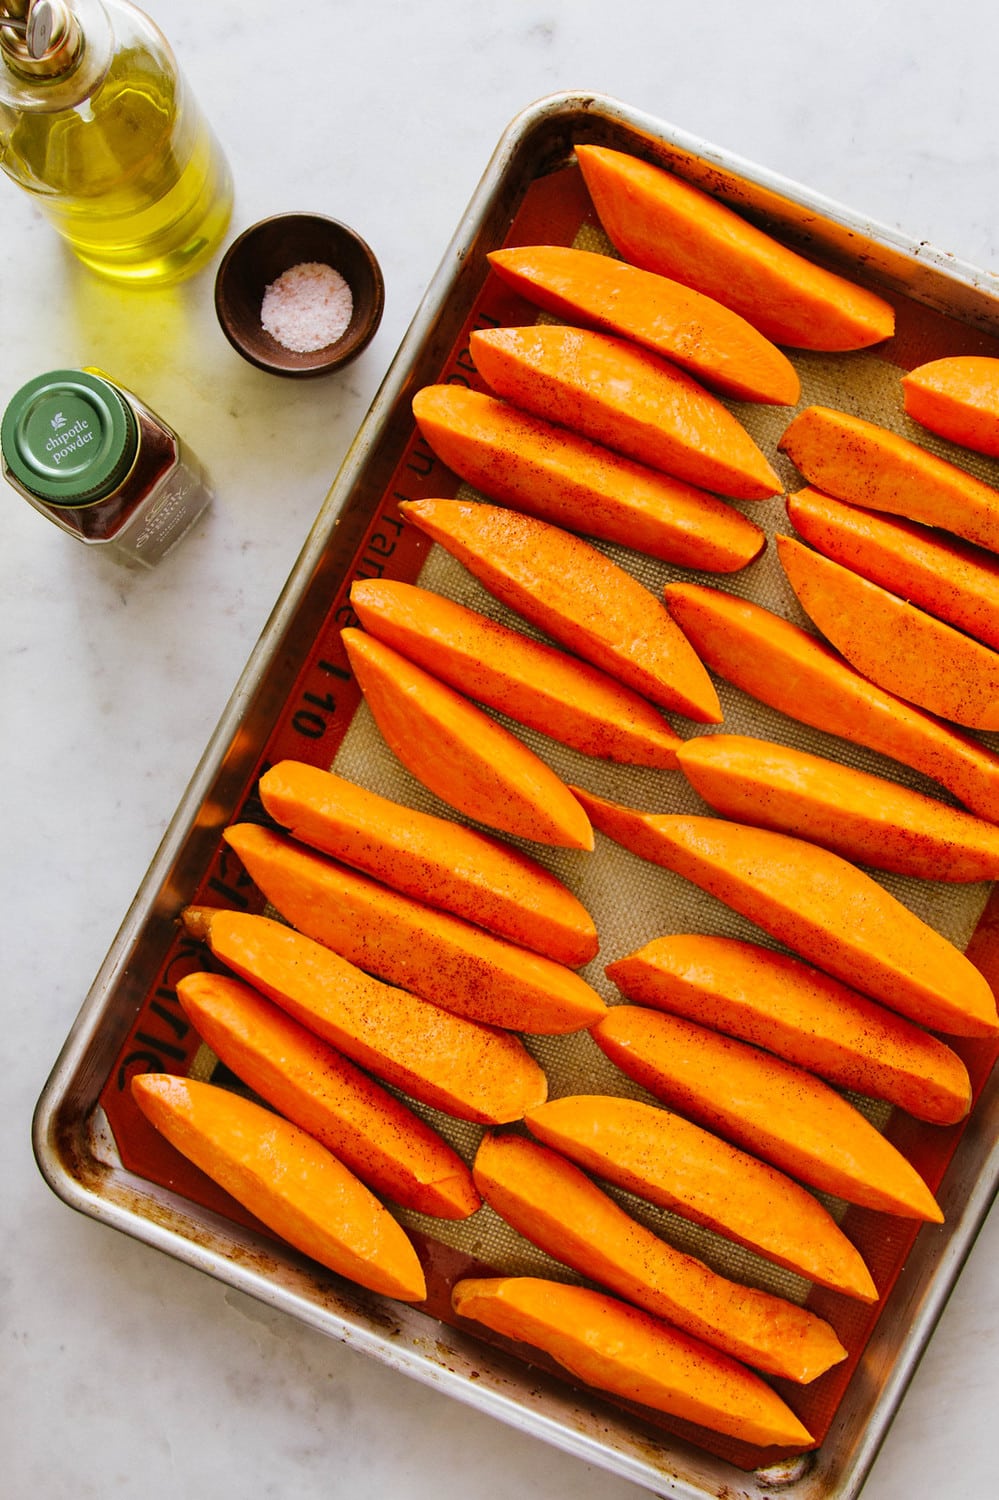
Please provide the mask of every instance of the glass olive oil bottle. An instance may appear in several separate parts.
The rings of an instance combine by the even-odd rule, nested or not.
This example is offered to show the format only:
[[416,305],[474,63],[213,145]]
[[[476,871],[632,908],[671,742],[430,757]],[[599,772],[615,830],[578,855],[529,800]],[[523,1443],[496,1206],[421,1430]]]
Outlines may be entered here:
[[83,263],[102,276],[137,285],[160,285],[181,279],[204,264],[227,228],[233,199],[229,167],[165,40],[153,23],[126,0],[0,0],[0,167],[33,198]]

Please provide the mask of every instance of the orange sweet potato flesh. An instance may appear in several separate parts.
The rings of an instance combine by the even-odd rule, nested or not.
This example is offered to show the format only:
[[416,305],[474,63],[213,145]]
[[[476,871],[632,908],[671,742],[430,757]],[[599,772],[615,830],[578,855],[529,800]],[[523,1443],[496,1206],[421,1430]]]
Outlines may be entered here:
[[820,552],[995,649],[999,649],[999,559],[991,553],[914,522],[848,505],[809,487],[787,497],[787,514],[796,532]]
[[498,599],[569,649],[666,710],[676,711],[698,722],[721,722],[721,712],[713,682],[688,641],[652,592],[587,541],[546,522],[498,506],[445,499],[406,501],[399,506],[405,516],[453,554]]
[[946,357],[923,364],[902,377],[903,400],[906,413],[932,432],[950,441],[991,457],[999,457],[999,358],[967,355]]
[[777,548],[782,567],[803,609],[823,635],[858,671],[885,690],[932,713],[969,728],[986,731],[999,729],[999,654],[896,595],[788,536],[777,536]]
[[565,1155],[588,1172],[705,1227],[814,1282],[866,1302],[876,1301],[877,1291],[862,1258],[823,1204],[807,1189],[782,1172],[679,1115],[643,1101],[608,1095],[575,1095],[552,1100],[525,1113],[525,1123],[532,1135]]
[[809,406],[795,417],[784,432],[778,445],[810,484],[840,500],[940,528],[993,551],[999,551],[999,492],[962,468],[931,453],[909,439],[865,419],[823,406]]
[[746,736],[720,734],[699,736],[684,743],[679,754],[681,770],[699,795],[722,817],[802,837],[856,862],[898,874],[950,882],[970,882],[999,879],[999,827],[885,778],[777,743]]
[[450,806],[490,828],[545,844],[581,849],[592,849],[592,831],[576,800],[551,768],[518,738],[454,690],[372,636],[352,627],[340,631],[352,668],[380,732],[395,755],[418,780]]
[[182,977],[175,988],[182,1008],[203,1040],[227,1067],[263,1100],[329,1150],[372,1191],[402,1207],[449,1220],[466,1219],[482,1203],[468,1166],[442,1137],[403,1102],[354,1065],[348,1059],[241,980],[220,974],[197,972]]
[[531,302],[567,321],[625,337],[680,366],[702,383],[735,400],[795,405],[800,397],[800,379],[786,355],[743,318],[719,302],[693,288],[606,255],[569,247],[536,245],[492,251],[487,258],[500,276]]
[[564,1034],[589,1027],[606,1009],[602,998],[578,973],[543,956],[497,937],[446,912],[430,908],[280,834],[254,824],[242,823],[225,829],[225,841],[236,851],[254,882],[288,923],[360,968],[459,1015],[488,1025],[541,1034]]
[[133,1077],[132,1092],[142,1113],[176,1148],[285,1241],[329,1269],[373,1291],[400,1300],[419,1303],[427,1294],[421,1263],[405,1232],[373,1194],[319,1142],[295,1125],[261,1105],[211,1084],[171,1075],[150,1073]]
[[696,933],[661,936],[606,966],[607,975],[635,1005],[666,1011],[751,1043],[857,1093],[889,1101],[922,1120],[947,1126],[964,1118],[970,1105],[970,1081],[963,1061],[939,1039],[863,995],[796,958],[740,939]]
[[812,1446],[811,1436],[783,1400],[759,1376],[705,1344],[605,1294],[586,1288],[533,1277],[465,1278],[453,1287],[452,1306],[457,1315],[485,1326],[507,1338],[542,1350],[584,1384],[758,1446]]
[[803,629],[755,603],[709,587],[681,582],[665,588],[668,609],[711,670],[763,703],[803,723],[884,754],[938,782],[976,815],[999,823],[999,758],[981,742],[872,684],[825,643]]
[[829,1323],[807,1310],[764,1291],[733,1282],[692,1257],[677,1250],[631,1216],[566,1157],[536,1141],[518,1135],[486,1133],[478,1149],[473,1169],[476,1186],[492,1209],[533,1244],[588,1279],[706,1343],[769,1374],[805,1384],[844,1359],[846,1352]]
[[692,286],[736,311],[776,344],[836,352],[866,347],[890,337],[894,330],[894,311],[884,299],[834,273],[812,263],[745,220],[725,204],[677,176],[641,159],[606,148],[586,145],[576,147],[577,158],[600,221],[613,244],[629,262]]
[[264,771],[257,788],[266,812],[296,839],[334,857],[410,897],[446,911],[574,969],[590,961],[599,949],[594,920],[576,896],[549,871],[514,847],[445,818],[403,806],[333,772],[300,761],[284,760]]
[[676,1015],[631,1004],[612,1007],[592,1031],[596,1043],[619,1068],[665,1104],[810,1186],[866,1208],[921,1221],[942,1222],[943,1215],[926,1184],[904,1156],[850,1102],[817,1075],[750,1044],[699,1025]]
[[444,464],[489,499],[573,530],[620,544],[679,566],[724,573],[740,570],[757,557],[765,545],[765,534],[752,520],[720,498],[663,472],[648,467],[486,393],[455,385],[440,384],[423,387],[413,399],[413,411],[423,436]]
[[391,579],[365,579],[353,583],[350,601],[366,631],[456,690],[582,753],[621,763],[675,770],[680,736],[648,700],[596,667],[450,599],[418,586]]
[[580,793],[596,827],[639,856],[670,869],[709,892],[817,967],[922,1025],[956,1035],[989,1036],[999,1030],[995,997],[981,972],[957,948],[866,873],[834,853],[798,838],[713,817],[647,814],[585,793]]
[[191,906],[183,912],[184,925],[192,935],[205,941],[219,962],[381,1081],[448,1115],[482,1124],[510,1123],[547,1097],[547,1077],[516,1036],[455,1015],[417,996],[374,979],[318,942],[267,916]]
[[782,489],[778,476],[750,434],[720,400],[678,367],[621,339],[587,329],[540,323],[529,327],[476,330],[470,336],[470,350],[478,372],[495,394],[542,418],[563,425],[638,462],[673,475],[687,483],[738,500],[766,500]]

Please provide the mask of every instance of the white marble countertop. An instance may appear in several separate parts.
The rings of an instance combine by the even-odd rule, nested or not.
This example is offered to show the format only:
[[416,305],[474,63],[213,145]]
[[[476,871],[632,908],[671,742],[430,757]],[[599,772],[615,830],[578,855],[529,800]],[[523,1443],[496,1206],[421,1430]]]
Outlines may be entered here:
[[[702,0],[695,6],[664,0],[505,0],[488,7],[433,0],[299,0],[295,7],[241,0],[153,0],[149,7],[169,37],[229,153],[237,186],[232,233],[279,209],[316,208],[357,226],[379,254],[388,286],[384,324],[366,354],[343,376],[316,382],[275,381],[241,362],[221,337],[212,314],[212,269],[171,293],[119,293],[76,268],[24,195],[0,179],[0,405],[27,377],[53,366],[92,363],[114,371],[179,428],[214,473],[219,497],[205,521],[153,574],[131,574],[60,535],[4,486],[0,556],[0,710],[2,714],[3,1128],[0,1134],[0,1422],[3,1494],[10,1500],[167,1500],[208,1493],[219,1499],[477,1495],[480,1499],[625,1500],[635,1487],[490,1420],[66,1208],[45,1187],[32,1158],[28,1129],[36,1098],[358,425],[504,127],[528,103],[553,92],[583,88],[606,93],[981,266],[999,271],[999,104],[995,0],[943,5],[925,0],[842,0],[830,7],[789,0]],[[999,1223],[985,1226],[865,1488],[865,1500],[992,1494],[999,1338]]]

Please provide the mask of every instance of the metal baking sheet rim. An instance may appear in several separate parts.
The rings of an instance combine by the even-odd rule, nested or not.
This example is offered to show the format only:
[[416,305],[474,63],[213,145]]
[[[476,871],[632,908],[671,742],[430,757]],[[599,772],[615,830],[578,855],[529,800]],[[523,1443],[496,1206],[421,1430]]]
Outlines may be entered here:
[[[96,1097],[115,1052],[115,1035],[108,1036],[107,1006],[170,880],[180,855],[241,753],[240,730],[307,587],[350,511],[350,499],[426,340],[459,278],[485,215],[518,154],[540,133],[564,134],[567,155],[572,133],[594,121],[641,138],[646,145],[704,163],[773,204],[787,205],[804,240],[832,228],[862,242],[866,260],[884,279],[919,299],[999,332],[999,280],[924,242],[914,242],[780,176],[600,94],[564,93],[541,99],[516,116],[502,136],[372,403],[46,1082],[32,1121],[32,1143],[39,1169],[53,1191],[72,1208],[150,1245],[479,1410],[645,1488],[687,1500],[760,1500],[776,1491],[797,1500],[855,1500],[999,1187],[999,1082],[993,1073],[940,1189],[946,1224],[924,1228],[887,1302],[825,1441],[817,1453],[778,1469],[747,1474],[680,1442],[637,1432],[612,1409],[531,1368],[525,1404],[525,1365],[419,1312],[393,1304],[390,1318],[370,1299],[330,1287],[329,1305],[316,1305],[314,1268],[282,1262],[282,1283],[267,1260],[268,1248],[226,1221],[224,1233],[243,1259],[211,1249],[211,1214],[185,1222],[185,1205],[114,1166],[93,1147],[101,1125],[94,1117]],[[156,1219],[131,1204],[132,1195],[162,1201]],[[86,1097],[91,1103],[66,1128],[71,1102]],[[860,1393],[876,1389],[873,1407]]]

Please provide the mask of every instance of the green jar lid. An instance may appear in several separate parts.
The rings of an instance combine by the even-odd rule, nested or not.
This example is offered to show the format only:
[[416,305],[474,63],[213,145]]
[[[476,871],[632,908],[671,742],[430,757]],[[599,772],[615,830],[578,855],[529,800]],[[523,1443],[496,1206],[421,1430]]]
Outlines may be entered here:
[[56,505],[69,507],[92,504],[114,491],[131,469],[138,446],[138,428],[131,408],[111,383],[84,370],[56,370],[37,377],[22,387],[9,402],[0,425],[0,447],[10,476],[34,496]]

